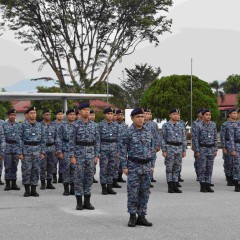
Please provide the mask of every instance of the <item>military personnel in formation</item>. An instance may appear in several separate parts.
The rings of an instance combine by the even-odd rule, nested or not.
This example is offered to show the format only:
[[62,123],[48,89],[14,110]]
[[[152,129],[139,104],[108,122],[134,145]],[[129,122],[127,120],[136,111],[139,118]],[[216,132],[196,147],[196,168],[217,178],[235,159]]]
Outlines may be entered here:
[[8,120],[2,125],[3,127],[6,143],[6,148],[4,156],[5,178],[6,185],[4,190],[6,191],[13,190],[20,190],[20,189],[16,183],[17,179],[17,174],[19,159],[19,154],[21,153],[21,149],[19,148],[20,142],[20,137],[19,133],[20,129],[20,124],[16,122],[16,111],[15,109],[11,109],[7,112],[8,118]]
[[[116,122],[119,127],[119,130],[122,134],[125,130],[126,132],[127,127],[126,123],[124,121],[124,114],[122,110],[121,109],[117,109],[119,110],[116,110]],[[119,166],[114,177],[118,182],[124,182],[122,183],[127,182],[123,179],[122,174],[123,176],[122,164],[119,159],[116,163],[119,165]],[[114,181],[115,183],[116,181],[116,180]]]
[[2,126],[4,122],[4,121],[0,119],[0,181],[0,185],[4,185],[4,184],[1,179],[3,166],[3,156],[1,156],[2,153],[3,155],[3,150],[5,146],[4,147],[5,141],[5,140],[3,141],[4,138],[1,137],[1,132],[3,131]]
[[102,188],[102,193],[103,195],[112,194],[116,194],[116,193],[112,188],[113,182],[113,178],[116,172],[116,163],[118,156],[119,152],[119,148],[120,132],[117,125],[113,120],[113,110],[110,108],[106,108],[104,111],[105,119],[98,124],[99,129],[101,146],[100,149],[100,180]]
[[228,187],[229,186],[234,186],[233,177],[233,157],[231,156],[231,152],[229,151],[230,143],[230,135],[229,137],[230,130],[231,126],[232,128],[233,123],[237,121],[237,110],[235,109],[230,109],[228,113],[228,120],[222,124],[220,132],[220,136],[222,149],[224,163],[223,165],[226,178]]
[[113,109],[113,117],[112,121],[115,122],[116,120],[116,109]]
[[185,130],[182,126],[178,120],[179,118],[180,110],[175,108],[169,111],[169,115],[170,119],[167,123],[163,124],[162,131],[162,154],[165,159],[166,171],[166,177],[168,185],[168,193],[183,193],[178,187],[178,181],[180,170],[181,170],[182,160],[186,155],[186,144],[187,146]]
[[[159,132],[157,123],[154,122],[150,120],[151,116],[151,110],[146,108],[144,110],[144,123],[151,131],[154,138],[154,152],[153,150],[154,160],[155,158],[154,162],[156,162],[157,156],[157,152],[160,151],[162,141],[161,138],[160,132]],[[152,175],[151,183],[152,182],[156,182]],[[153,185],[150,186],[153,187]]]
[[[46,188],[49,189],[54,189],[56,188],[52,185],[53,175],[53,171],[56,155],[56,145],[58,138],[57,129],[57,125],[52,122],[51,121],[51,112],[49,109],[45,109],[44,111],[43,109],[42,115],[43,121],[40,123],[43,125],[44,135],[44,140],[46,144],[46,153],[44,158],[40,163],[40,172],[41,188],[39,189],[45,190]],[[47,180],[47,187],[46,185],[46,181],[44,180]]]
[[[62,159],[61,159],[57,156],[56,155],[53,169],[53,183],[63,183],[63,163]],[[64,115],[64,111],[63,109],[59,109],[55,111],[55,114],[56,120],[52,122],[57,126],[57,130],[60,127],[63,122]],[[57,182],[57,165],[58,167],[58,173],[59,177]]]
[[[29,107],[27,111],[28,117],[26,121],[20,125],[20,137],[21,141],[20,145],[21,151],[19,158],[22,162],[22,182],[25,187],[25,191],[24,196],[25,197],[33,196],[38,197],[39,195],[36,190],[39,178],[40,168],[40,161],[44,159],[45,154],[46,146],[44,139],[44,134],[43,125],[36,121],[37,113],[35,107]],[[31,185],[31,191],[29,190]]]
[[[152,133],[150,129],[144,125],[144,113],[142,108],[136,108],[131,112],[131,116],[133,123],[123,134],[121,140],[122,146],[120,152],[120,157],[124,173],[128,176],[127,181],[127,191],[128,203],[127,201],[128,213],[130,214],[130,218],[128,224],[129,227],[134,227],[137,225],[148,226],[152,226],[152,223],[148,221],[145,217],[147,214],[147,206],[149,198],[151,180],[152,172],[154,169],[154,158],[153,153],[154,147],[154,139]],[[137,213],[138,217],[135,217]]]
[[[73,165],[70,161],[70,151],[69,146],[70,136],[73,135],[74,127],[73,123],[75,122],[76,118],[76,110],[73,108],[71,108],[67,110],[66,114],[67,120],[61,124],[61,125],[58,130],[58,142],[57,147],[58,155],[60,159],[63,159],[63,180],[64,190],[63,195],[66,196],[70,195],[74,195],[74,177],[75,165]],[[69,188],[69,184],[70,186],[70,191]]]
[[191,131],[192,147],[192,151],[194,152],[194,156],[195,162],[194,160],[194,165],[196,176],[197,176],[196,181],[199,181],[198,176],[198,160],[195,155],[195,152],[194,141],[193,141],[197,126],[202,120],[203,119],[202,112],[204,109],[202,108],[197,110],[197,119],[193,122]]
[[211,187],[212,175],[214,160],[217,154],[218,145],[216,124],[215,123],[211,121],[211,113],[209,109],[204,109],[206,110],[202,111],[203,121],[199,122],[199,123],[196,128],[196,131],[194,135],[194,140],[193,138],[194,143],[195,157],[197,158],[198,164],[198,176],[200,184],[200,192],[214,192],[214,191]]
[[[240,187],[239,183],[240,179],[240,122],[238,121],[236,121],[230,124],[229,135],[229,144],[228,142],[229,147],[226,152],[230,152],[230,156],[232,161],[232,170],[233,182],[235,186],[235,192],[240,192]],[[236,112],[235,111],[230,114],[230,118],[234,118],[235,120],[236,115],[235,117]]]
[[[81,119],[75,122],[73,131],[71,132],[69,146],[70,144],[70,156],[72,164],[76,164],[74,181],[75,195],[77,200],[77,204],[76,209],[79,210],[87,209],[90,210],[96,209],[91,205],[90,201],[91,195],[91,187],[93,182],[94,170],[94,165],[99,161],[100,147],[100,139],[98,129],[96,124],[89,119],[89,115],[90,109],[88,103],[81,103],[78,108]],[[84,195],[84,204],[82,204],[82,198]]]
[[[96,118],[95,111],[92,109],[90,109],[89,120],[93,121],[94,123],[95,121],[95,116]],[[93,183],[98,183],[98,181],[94,178],[96,177],[93,177]],[[96,165],[95,163],[95,167],[94,176],[96,174]],[[95,123],[96,125],[98,124],[96,123]]]
[[78,109],[74,110],[76,111],[76,121],[80,119],[80,115],[78,111]]

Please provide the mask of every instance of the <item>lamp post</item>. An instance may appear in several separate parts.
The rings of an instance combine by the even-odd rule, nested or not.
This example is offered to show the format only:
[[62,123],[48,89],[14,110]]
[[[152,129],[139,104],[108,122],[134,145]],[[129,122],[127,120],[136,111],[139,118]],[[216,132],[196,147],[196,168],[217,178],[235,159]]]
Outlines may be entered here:
[[193,108],[192,104],[193,102],[193,92],[192,79],[193,75],[192,77],[193,64],[193,61],[191,57],[191,104],[190,102],[191,106],[191,111],[190,109],[191,113],[191,120],[190,118],[191,122],[190,120],[191,124],[191,129],[192,127],[192,122]]

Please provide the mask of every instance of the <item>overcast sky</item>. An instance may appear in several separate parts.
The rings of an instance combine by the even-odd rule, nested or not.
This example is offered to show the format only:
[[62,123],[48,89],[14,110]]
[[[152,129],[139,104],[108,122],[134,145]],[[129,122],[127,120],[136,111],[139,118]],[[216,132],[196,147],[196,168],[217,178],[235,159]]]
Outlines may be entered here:
[[[123,59],[122,63],[118,63],[116,67],[110,76],[110,82],[119,83],[118,77],[122,77],[122,72],[125,67],[132,68],[136,64],[147,63],[155,67],[161,66],[162,70],[162,76],[173,74],[190,74],[190,59],[193,58],[193,73],[203,79],[209,82],[215,80],[225,80],[229,74],[239,73],[240,67],[240,49],[239,45],[240,39],[240,13],[239,15],[240,4],[240,0],[175,0],[168,17],[173,19],[172,34],[166,34],[160,38],[161,42],[160,46],[156,48],[148,44],[141,45],[134,54]],[[31,61],[38,57],[36,53],[24,51],[24,47],[14,38],[12,33],[7,33],[0,38],[0,51],[1,55],[0,62],[0,87],[6,87],[25,79],[47,76],[56,77],[49,67],[45,67],[42,72],[38,72],[38,64],[32,64]]]

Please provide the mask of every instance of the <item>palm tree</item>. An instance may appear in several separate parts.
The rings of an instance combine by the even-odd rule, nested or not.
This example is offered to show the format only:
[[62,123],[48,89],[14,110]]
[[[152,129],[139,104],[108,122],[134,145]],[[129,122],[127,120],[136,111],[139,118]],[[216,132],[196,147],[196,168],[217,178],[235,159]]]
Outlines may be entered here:
[[225,101],[224,100],[224,92],[220,89],[222,89],[225,83],[226,82],[219,83],[219,81],[217,80],[215,80],[211,83],[209,83],[210,87],[215,90],[215,93],[218,100],[218,95],[221,99],[221,102]]

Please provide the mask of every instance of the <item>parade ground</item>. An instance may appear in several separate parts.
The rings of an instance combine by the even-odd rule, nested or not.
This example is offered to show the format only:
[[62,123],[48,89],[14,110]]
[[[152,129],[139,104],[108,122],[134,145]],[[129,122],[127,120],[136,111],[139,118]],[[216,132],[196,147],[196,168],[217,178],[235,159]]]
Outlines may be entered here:
[[[56,190],[40,190],[38,185],[37,191],[40,193],[40,197],[23,198],[24,188],[21,184],[21,178],[20,165],[19,163],[18,185],[22,187],[20,191],[4,191],[4,186],[0,186],[0,239],[5,240],[68,240],[101,239],[106,240],[123,239],[140,240],[145,239],[160,240],[180,240],[184,239],[189,240],[207,239],[214,240],[229,239],[227,240],[240,239],[240,193],[234,192],[234,187],[227,187],[223,171],[221,151],[220,149],[214,165],[213,183],[215,184],[214,193],[199,193],[199,183],[197,182],[193,165],[193,158],[191,150],[187,150],[187,157],[183,160],[182,177],[185,181],[182,184],[183,194],[171,194],[167,193],[167,186],[165,178],[165,168],[163,158],[159,152],[154,176],[157,181],[151,191],[150,200],[148,204],[148,214],[146,218],[153,223],[153,227],[143,227],[137,226],[134,228],[127,227],[129,216],[127,212],[127,194],[126,183],[121,183],[122,189],[116,189],[118,195],[101,195],[101,189],[100,184],[93,184],[91,201],[96,210],[92,211],[87,210],[79,211],[75,210],[76,204],[76,200],[74,196],[63,196],[63,184],[55,184]],[[95,178],[99,180],[98,173]]]

